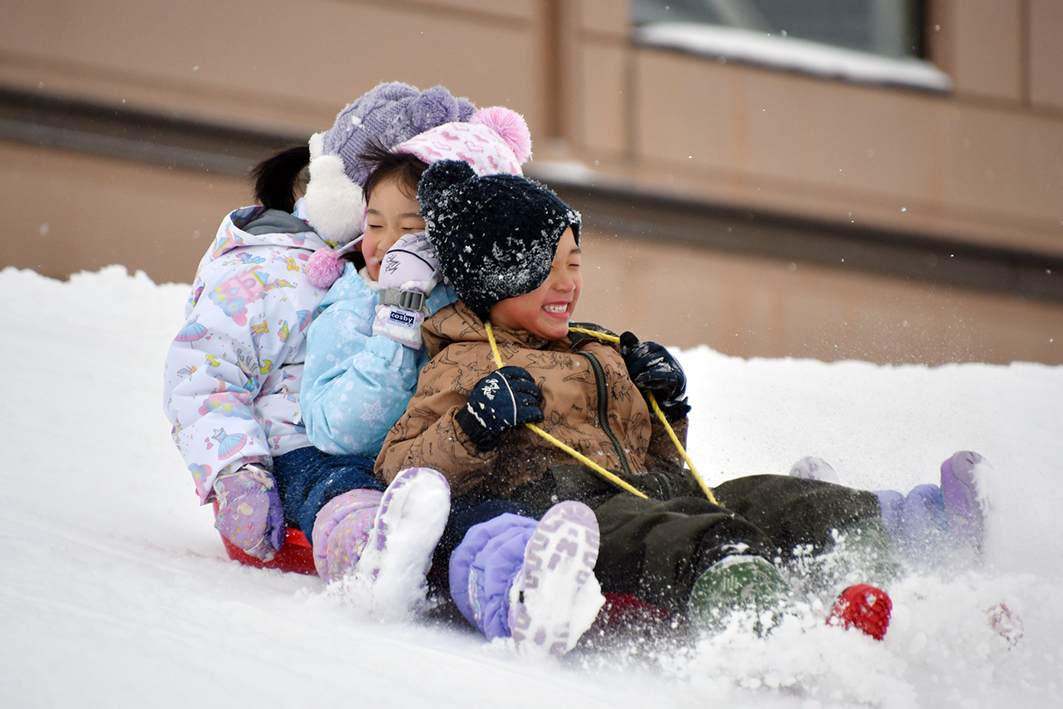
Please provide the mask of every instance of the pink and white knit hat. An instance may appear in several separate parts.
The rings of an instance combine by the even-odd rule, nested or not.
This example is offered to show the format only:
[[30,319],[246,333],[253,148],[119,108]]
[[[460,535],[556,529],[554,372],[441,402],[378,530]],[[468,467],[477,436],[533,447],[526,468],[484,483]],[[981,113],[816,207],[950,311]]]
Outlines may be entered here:
[[479,110],[465,123],[448,123],[428,130],[396,146],[395,152],[411,154],[430,165],[441,160],[454,160],[467,162],[479,176],[498,174],[522,175],[521,165],[531,156],[531,141],[529,129],[523,117],[510,109],[496,106]]

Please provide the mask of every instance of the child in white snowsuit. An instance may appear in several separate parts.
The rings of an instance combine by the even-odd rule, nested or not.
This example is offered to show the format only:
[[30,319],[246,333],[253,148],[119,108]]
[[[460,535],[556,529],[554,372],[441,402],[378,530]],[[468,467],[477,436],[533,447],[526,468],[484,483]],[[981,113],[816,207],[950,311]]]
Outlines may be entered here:
[[[365,205],[361,189],[369,173],[361,154],[370,142],[392,146],[442,124],[470,120],[476,109],[469,101],[453,97],[443,86],[423,91],[401,83],[380,84],[340,112],[332,129],[311,136],[309,145],[284,151],[255,167],[255,195],[261,206],[244,207],[227,216],[199,266],[185,313],[186,321],[168,351],[164,377],[164,409],[173,427],[172,436],[192,475],[201,503],[216,503],[216,526],[227,541],[250,556],[269,562],[285,542],[286,528],[299,529],[311,540],[318,511],[334,496],[355,488],[386,489],[372,474],[373,451],[333,456],[313,448],[306,434],[299,398],[303,377],[307,330],[327,291],[311,281],[307,266],[313,252],[352,243],[360,233]],[[310,177],[305,197],[295,200],[296,181],[309,160]],[[391,422],[377,422],[386,429]]]

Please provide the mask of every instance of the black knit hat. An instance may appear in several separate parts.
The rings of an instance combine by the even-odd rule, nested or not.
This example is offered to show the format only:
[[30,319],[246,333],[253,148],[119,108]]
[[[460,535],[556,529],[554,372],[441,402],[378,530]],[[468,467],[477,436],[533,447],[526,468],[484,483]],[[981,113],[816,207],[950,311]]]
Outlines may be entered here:
[[579,241],[580,216],[543,185],[518,175],[493,175],[478,177],[467,163],[458,161],[439,161],[430,166],[420,181],[417,195],[428,238],[437,250],[442,275],[454,288],[459,298],[483,319],[487,319],[490,308],[499,301],[531,292],[544,283],[549,275],[558,244],[566,228],[571,227],[578,245]]

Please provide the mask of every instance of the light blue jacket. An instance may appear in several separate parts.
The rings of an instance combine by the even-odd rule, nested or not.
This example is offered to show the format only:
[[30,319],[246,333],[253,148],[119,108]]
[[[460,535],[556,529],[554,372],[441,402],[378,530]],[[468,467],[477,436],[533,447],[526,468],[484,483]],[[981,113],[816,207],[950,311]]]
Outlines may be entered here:
[[[416,388],[419,372],[429,359],[424,349],[410,349],[385,336],[372,334],[372,326],[379,299],[378,285],[347,263],[344,274],[332,285],[321,305],[321,311],[309,328],[301,394],[301,412],[312,445],[330,454],[355,454],[374,459],[378,454],[387,433],[404,412]],[[457,300],[450,286],[439,284],[426,301],[427,316]]]

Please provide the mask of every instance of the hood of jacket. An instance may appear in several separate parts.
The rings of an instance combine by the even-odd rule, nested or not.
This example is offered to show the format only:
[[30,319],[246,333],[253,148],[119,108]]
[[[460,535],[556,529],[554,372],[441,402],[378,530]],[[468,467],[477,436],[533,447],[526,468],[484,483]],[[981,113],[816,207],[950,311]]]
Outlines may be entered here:
[[250,206],[236,210],[229,214],[216,236],[209,253],[212,259],[219,259],[237,249],[259,246],[266,246],[307,249],[313,251],[326,246],[324,241],[307,222],[289,213],[260,206]]

